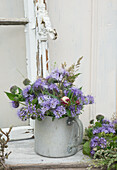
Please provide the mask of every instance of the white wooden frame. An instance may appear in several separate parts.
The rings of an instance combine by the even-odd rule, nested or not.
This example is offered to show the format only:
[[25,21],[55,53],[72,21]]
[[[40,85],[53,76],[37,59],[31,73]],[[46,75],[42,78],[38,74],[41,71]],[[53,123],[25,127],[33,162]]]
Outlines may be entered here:
[[[52,29],[50,20],[46,8],[46,4],[45,0],[24,0],[25,17],[28,18],[29,22],[26,26],[25,30],[26,36],[26,52],[27,64],[27,68],[28,78],[33,82],[39,77],[46,77],[49,71],[49,58],[48,39],[48,33],[50,37],[50,38],[54,40],[57,38],[57,34],[55,29]],[[31,119],[30,124],[33,128],[34,126],[34,121],[32,120]]]

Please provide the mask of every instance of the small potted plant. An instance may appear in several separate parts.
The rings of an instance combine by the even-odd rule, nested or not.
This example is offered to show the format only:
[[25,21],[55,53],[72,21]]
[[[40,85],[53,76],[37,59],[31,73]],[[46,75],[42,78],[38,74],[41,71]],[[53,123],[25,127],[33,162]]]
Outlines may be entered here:
[[31,84],[31,83],[27,78],[23,83],[27,86],[23,90],[16,86],[12,86],[10,89],[10,93],[6,92],[7,95],[12,102],[12,106],[15,108],[19,107],[19,105],[23,105],[17,112],[18,117],[23,121],[31,118],[36,120],[35,123],[35,151],[39,154],[44,156],[53,157],[63,157],[72,155],[77,152],[77,145],[81,143],[82,139],[83,129],[82,124],[78,117],[82,113],[84,106],[90,104],[94,103],[94,98],[90,95],[85,96],[82,91],[82,88],[76,88],[73,83],[74,83],[75,79],[81,74],[77,72],[80,64],[81,57],[77,62],[67,69],[66,68],[66,63],[62,64],[62,69],[56,69],[51,72],[50,75],[45,78],[38,78],[35,82]]
[[111,121],[106,119],[105,119],[103,115],[97,115],[96,117],[96,121],[92,120],[90,121],[90,125],[89,127],[85,129],[85,133],[83,141],[84,142],[83,149],[83,153],[91,157],[92,158],[92,162],[89,167],[89,169],[92,169],[94,167],[99,167],[102,169],[113,170],[117,170],[117,117],[116,119]]

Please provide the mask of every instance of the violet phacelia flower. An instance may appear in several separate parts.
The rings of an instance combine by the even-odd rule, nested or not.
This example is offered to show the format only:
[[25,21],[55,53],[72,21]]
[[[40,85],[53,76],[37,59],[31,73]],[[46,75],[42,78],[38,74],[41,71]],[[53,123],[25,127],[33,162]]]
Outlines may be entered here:
[[23,90],[18,87],[17,88],[17,92],[13,91],[15,93],[10,93],[6,92],[6,93],[10,100],[12,100],[12,105],[15,109],[16,108],[20,105],[18,104],[23,104],[23,107],[18,110],[17,114],[19,118],[23,121],[24,121],[30,118],[34,119],[43,120],[46,116],[50,116],[54,119],[55,118],[60,119],[58,118],[71,117],[75,117],[81,114],[84,107],[84,105],[90,104],[94,104],[94,100],[93,96],[87,95],[86,97],[83,93],[81,88],[74,87],[74,82],[77,77],[78,77],[79,73],[77,75],[76,70],[78,70],[79,64],[81,62],[77,62],[76,66],[75,64],[71,67],[67,69],[66,70],[63,64],[63,68],[59,70],[60,69],[53,70],[50,74],[50,75],[45,78],[41,78],[37,79],[32,85],[30,82],[24,85],[27,85]]

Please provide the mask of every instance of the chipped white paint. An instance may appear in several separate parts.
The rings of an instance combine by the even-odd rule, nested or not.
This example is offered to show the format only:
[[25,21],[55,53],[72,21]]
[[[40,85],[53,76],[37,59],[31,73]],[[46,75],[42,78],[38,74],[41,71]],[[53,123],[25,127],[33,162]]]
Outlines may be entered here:
[[49,59],[48,50],[49,52],[48,45],[48,35],[49,35],[51,39],[55,40],[57,38],[57,34],[55,30],[56,29],[52,29],[51,23],[49,18],[47,10],[46,11],[46,6],[43,0],[38,0],[40,1],[34,1],[35,7],[36,23],[36,49],[37,57],[39,57],[38,62],[40,63],[37,66],[39,71],[37,73],[39,74],[36,76],[46,77],[47,73],[48,75],[49,67]]
[[[26,57],[27,55],[27,62],[28,78],[33,82],[39,77],[46,77],[49,71],[49,58],[48,39],[48,35],[49,35],[51,39],[55,40],[57,38],[57,34],[55,30],[56,29],[52,29],[51,24],[46,7],[45,2],[42,0],[24,0],[25,12],[25,17],[27,17],[29,21],[29,22],[26,26],[25,33],[26,31],[26,36],[27,52]],[[32,119],[30,122],[32,127],[34,127],[34,122]]]

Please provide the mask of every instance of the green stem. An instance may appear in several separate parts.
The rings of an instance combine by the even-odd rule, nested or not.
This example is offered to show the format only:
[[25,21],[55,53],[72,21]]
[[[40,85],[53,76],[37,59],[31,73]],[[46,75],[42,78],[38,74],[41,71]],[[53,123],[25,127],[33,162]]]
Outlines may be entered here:
[[21,104],[25,106],[27,105],[21,102],[18,102]]

